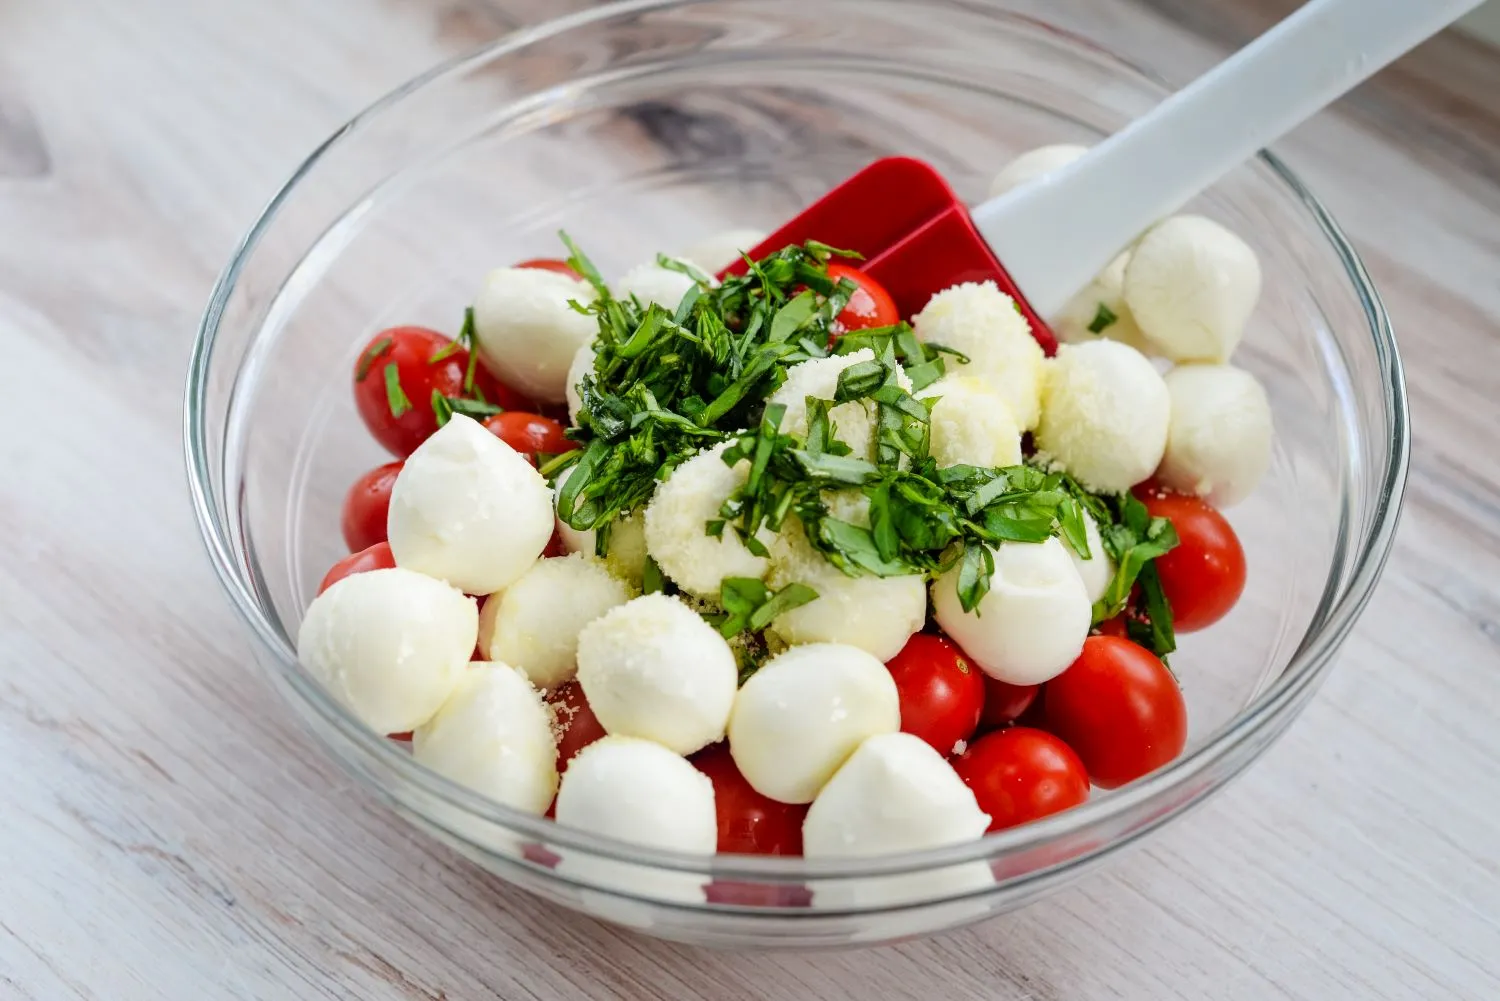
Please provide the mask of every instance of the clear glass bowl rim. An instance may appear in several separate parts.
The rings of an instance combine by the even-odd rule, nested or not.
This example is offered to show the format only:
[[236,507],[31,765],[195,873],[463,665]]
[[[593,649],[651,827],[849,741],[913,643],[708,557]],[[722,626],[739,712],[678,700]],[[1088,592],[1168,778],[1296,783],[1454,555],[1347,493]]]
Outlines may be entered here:
[[[356,128],[431,82],[583,27],[625,16],[694,6],[715,0],[619,0],[510,33],[467,54],[442,62],[375,101],[313,150],[268,202],[215,282],[192,348],[186,385],[183,434],[190,495],[202,538],[214,568],[237,613],[276,659],[278,669],[301,700],[361,753],[445,806],[555,847],[671,871],[712,872],[715,878],[782,882],[905,874],[1025,852],[1165,803],[1160,819],[1141,824],[1127,839],[1115,838],[1071,855],[1058,865],[1072,867],[1116,850],[1199,801],[1234,776],[1226,775],[1180,800],[1171,797],[1259,732],[1288,724],[1331,665],[1337,649],[1368,602],[1392,548],[1409,464],[1409,414],[1403,367],[1387,312],[1358,254],[1324,206],[1278,157],[1266,150],[1257,155],[1310,214],[1342,264],[1363,309],[1381,373],[1388,456],[1367,530],[1360,538],[1341,592],[1331,579],[1304,641],[1275,682],[1194,752],[1107,797],[1046,819],[950,847],[876,858],[837,860],[724,855],[702,856],[650,848],[565,827],[492,801],[423,767],[384,738],[368,730],[300,669],[293,646],[261,609],[234,559],[227,509],[214,484],[206,409],[208,378],[220,322],[248,259],[301,179]],[[1159,84],[1159,78],[1089,39],[1046,24],[1049,32],[1114,59],[1120,66]],[[980,11],[964,4],[965,11],[1036,26],[1041,22],[999,9]],[[1042,866],[1006,881],[1011,887],[1055,873],[1057,866]]]

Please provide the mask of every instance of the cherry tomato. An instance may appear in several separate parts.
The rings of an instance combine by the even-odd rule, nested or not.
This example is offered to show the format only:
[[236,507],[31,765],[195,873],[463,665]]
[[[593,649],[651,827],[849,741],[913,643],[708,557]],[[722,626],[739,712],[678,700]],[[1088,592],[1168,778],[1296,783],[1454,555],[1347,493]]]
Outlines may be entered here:
[[[357,358],[354,371],[354,396],[360,415],[373,436],[381,445],[402,459],[409,455],[439,427],[431,402],[434,390],[448,397],[464,397],[463,385],[469,354],[460,348],[434,362],[433,357],[453,344],[448,337],[427,328],[408,326],[387,329],[374,337]],[[531,406],[523,396],[500,383],[481,366],[475,368],[475,385],[488,402],[508,409]],[[394,387],[386,371],[394,365]]]
[[554,454],[573,450],[579,447],[577,442],[565,437],[562,426],[558,421],[537,414],[518,411],[507,411],[501,414],[486,418],[484,426],[518,452],[535,460],[535,454],[539,452]]
[[918,736],[945,756],[953,753],[956,744],[969,738],[978,726],[985,696],[984,674],[972,664],[958,647],[942,637],[918,633],[887,664],[898,690],[902,731]]
[[1175,679],[1158,658],[1135,642],[1111,636],[1087,637],[1081,655],[1062,674],[1045,684],[1042,695],[1047,729],[1070,745],[1084,764],[1093,783],[1104,788],[1115,788],[1130,782],[1174,760],[1185,747],[1187,732],[1186,706]]
[[555,721],[554,728],[558,735],[557,764],[560,772],[567,764],[581,749],[607,734],[590,707],[580,685],[575,681],[568,681],[558,686],[547,694],[547,700],[553,708]]
[[1077,806],[1089,797],[1089,778],[1081,759],[1064,741],[1045,731],[1023,727],[1013,727],[982,736],[952,763],[957,773],[974,793],[980,809],[992,817],[988,831],[996,831],[1026,823]]
[[691,762],[713,782],[718,829],[718,852],[725,853],[797,856],[802,855],[802,823],[809,807],[804,804],[785,804],[769,799],[754,790],[739,771],[726,744],[720,742],[692,756]]
[[582,276],[564,260],[552,258],[539,258],[523,261],[516,265],[517,268],[544,270],[566,275],[572,278],[581,280]]
[[1127,622],[1128,612],[1123,612],[1093,627],[1093,632],[1098,635],[1109,636],[1122,639],[1129,639]]
[[380,466],[368,472],[355,481],[346,495],[342,513],[342,534],[351,552],[357,552],[387,540],[387,520],[392,488],[404,462],[398,461]]
[[567,549],[559,532],[555,530],[542,554],[542,558],[549,558],[560,557],[568,555]]
[[345,557],[332,566],[319,585],[318,594],[322,593],[335,583],[353,574],[380,569],[394,568],[395,563],[390,546],[387,541],[380,541],[374,545]]
[[1246,579],[1245,555],[1235,532],[1219,512],[1197,497],[1152,490],[1142,492],[1141,500],[1153,516],[1167,518],[1175,526],[1180,544],[1155,562],[1165,596],[1172,609],[1174,628],[1179,632],[1189,632],[1207,627],[1228,613],[1242,594]]
[[835,281],[846,278],[858,285],[858,289],[836,319],[834,325],[836,334],[854,330],[887,326],[900,322],[900,314],[890,294],[875,280],[857,269],[846,265],[835,263],[828,266],[829,277]]
[[1015,685],[984,675],[984,702],[980,725],[986,728],[996,728],[1015,723],[1035,701],[1040,689],[1038,685]]

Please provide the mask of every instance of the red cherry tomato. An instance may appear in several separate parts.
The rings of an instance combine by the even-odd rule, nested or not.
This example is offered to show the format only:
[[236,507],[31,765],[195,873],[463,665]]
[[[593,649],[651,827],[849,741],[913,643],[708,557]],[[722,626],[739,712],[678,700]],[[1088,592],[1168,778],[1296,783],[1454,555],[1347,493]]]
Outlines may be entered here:
[[561,536],[560,533],[555,530],[542,554],[542,558],[552,558],[566,556],[568,552]]
[[1123,612],[1098,624],[1093,629],[1094,634],[1124,639],[1129,639],[1127,622],[1128,612]]
[[1242,594],[1246,580],[1246,564],[1244,552],[1233,529],[1218,511],[1197,497],[1156,491],[1143,491],[1141,498],[1152,516],[1167,518],[1175,526],[1180,544],[1155,562],[1165,596],[1172,609],[1175,630],[1179,632],[1191,632],[1212,625],[1229,612]]
[[979,808],[991,816],[989,831],[996,831],[1035,820],[1082,804],[1089,796],[1089,779],[1083,763],[1071,748],[1058,737],[1040,730],[1023,727],[1014,727],[982,736],[953,762],[954,769],[975,795]]
[[[354,392],[356,404],[364,423],[378,442],[398,457],[405,458],[437,429],[437,416],[431,404],[434,390],[448,397],[464,397],[463,382],[469,358],[467,350],[457,349],[435,362],[432,358],[453,344],[445,335],[426,328],[409,326],[391,328],[376,335],[359,355],[354,368]],[[481,366],[475,368],[475,385],[487,402],[509,409],[524,409],[532,404],[521,395],[500,383]],[[395,370],[394,387],[386,371],[393,365]]]
[[523,261],[516,265],[517,268],[544,270],[566,275],[572,278],[581,280],[582,276],[564,260],[552,258],[540,258]]
[[389,545],[385,540],[344,558],[332,566],[319,585],[318,594],[321,594],[335,583],[354,574],[373,570],[392,568],[396,565]]
[[342,513],[342,534],[351,552],[357,552],[387,540],[387,520],[392,488],[404,462],[398,461],[383,465],[368,472],[355,481],[346,495]]
[[579,447],[577,442],[565,437],[562,425],[557,421],[539,414],[516,411],[507,412],[487,418],[484,422],[485,427],[518,452],[533,459],[538,452],[553,454],[574,450]]
[[547,700],[554,709],[554,730],[558,735],[557,765],[560,772],[579,751],[607,734],[590,707],[580,685],[575,681],[568,681],[558,686],[547,694]]
[[857,269],[846,265],[835,263],[828,266],[829,277],[835,281],[846,278],[858,285],[858,289],[836,319],[834,325],[836,334],[854,330],[887,326],[900,322],[900,314],[890,294],[875,280]]
[[785,804],[767,798],[752,788],[736,766],[726,744],[720,743],[695,754],[690,761],[713,782],[718,828],[718,852],[724,853],[798,856],[802,855],[802,823],[808,809],[807,805]]
[[986,676],[983,681],[985,689],[981,725],[986,728],[998,728],[1016,722],[1035,701],[1040,689],[1038,685],[1016,685]]
[[1185,747],[1187,732],[1186,705],[1175,679],[1158,658],[1135,642],[1111,636],[1087,637],[1081,655],[1062,674],[1045,684],[1042,698],[1048,730],[1070,745],[1085,765],[1094,784],[1104,788],[1115,788],[1130,782],[1174,760]]
[[898,690],[902,731],[918,736],[945,756],[952,753],[957,743],[968,739],[978,726],[985,696],[984,676],[956,645],[941,637],[919,633],[911,637],[901,651],[887,664]]

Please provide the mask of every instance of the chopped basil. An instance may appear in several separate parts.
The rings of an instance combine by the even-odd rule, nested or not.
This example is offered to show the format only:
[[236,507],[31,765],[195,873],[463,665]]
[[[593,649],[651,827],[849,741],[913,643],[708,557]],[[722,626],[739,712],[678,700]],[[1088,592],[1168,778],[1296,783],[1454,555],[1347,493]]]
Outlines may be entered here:
[[1102,300],[1098,304],[1095,316],[1089,324],[1087,328],[1091,333],[1100,334],[1106,329],[1117,322],[1119,318]]
[[384,366],[384,377],[388,407],[392,417],[399,418],[412,409],[412,404],[400,384],[398,366],[392,361]]
[[393,339],[389,337],[383,337],[373,343],[362,355],[356,369],[355,381],[363,381],[378,358],[393,346]]

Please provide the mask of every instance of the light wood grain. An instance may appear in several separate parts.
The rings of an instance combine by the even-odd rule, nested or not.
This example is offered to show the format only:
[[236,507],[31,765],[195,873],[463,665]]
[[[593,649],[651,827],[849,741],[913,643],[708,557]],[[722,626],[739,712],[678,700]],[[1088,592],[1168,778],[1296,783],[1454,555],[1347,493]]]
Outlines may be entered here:
[[[51,1001],[180,998],[711,998],[1340,999],[1494,998],[1500,995],[1500,344],[1500,54],[1462,36],[1439,38],[1297,133],[1283,148],[1351,232],[1387,296],[1409,363],[1417,442],[1407,512],[1389,573],[1323,693],[1283,741],[1240,783],[1101,874],[1015,915],[943,938],[864,953],[809,957],[713,955],[642,939],[538,903],[429,843],[378,806],[317,752],[264,682],[202,556],[185,497],[178,440],[180,381],[199,308],[236,239],[299,157],[352,112],[429,64],[566,5],[536,0],[348,0],[191,3],[186,0],[15,0],[0,6],[0,382],[6,425],[0,433],[0,874],[0,998]],[[1081,27],[1184,80],[1292,5],[1291,0],[1096,2],[1069,5]]]

